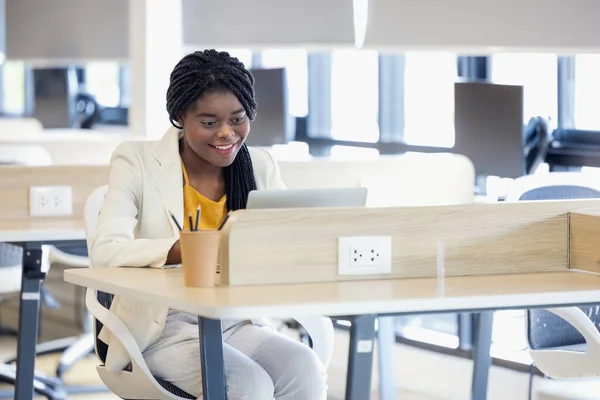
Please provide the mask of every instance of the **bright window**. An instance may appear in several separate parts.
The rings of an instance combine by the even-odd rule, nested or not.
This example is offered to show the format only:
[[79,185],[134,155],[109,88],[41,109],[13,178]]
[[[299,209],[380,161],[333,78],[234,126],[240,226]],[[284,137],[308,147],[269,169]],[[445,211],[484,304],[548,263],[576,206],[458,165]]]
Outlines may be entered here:
[[338,160],[346,160],[369,159],[375,159],[379,157],[379,151],[376,149],[364,148],[349,146],[335,145],[331,147],[330,158]]
[[378,52],[370,51],[349,49],[332,51],[331,80],[331,138],[341,140],[363,142],[377,142],[379,138],[378,114],[379,110],[379,91]]
[[492,56],[492,66],[491,71],[492,81],[499,84],[522,85],[524,94],[523,116],[525,125],[533,117],[539,116],[550,119],[550,127],[556,127],[558,111],[558,75],[557,56],[550,54],[501,54]]
[[449,53],[427,52],[410,52],[405,55],[404,95],[405,107],[404,143],[411,145],[450,147],[454,146],[455,137],[454,128],[454,86],[457,76],[457,58],[455,54]]
[[94,96],[96,100],[101,106],[112,107],[116,107],[120,105],[119,65],[117,62],[93,62],[86,65],[86,88],[87,92]]
[[25,66],[23,62],[15,61],[7,61],[3,67],[3,112],[10,114],[22,114],[25,110]]
[[599,112],[600,108],[600,55],[577,55],[575,58],[575,97],[574,120],[575,128],[585,130],[600,130],[600,116]]
[[285,68],[286,72],[286,79],[288,91],[288,96],[290,115],[298,117],[305,117],[308,113],[308,62],[307,51],[300,49],[298,50],[294,49],[286,50],[276,49],[262,50],[261,57],[261,67],[266,68]]

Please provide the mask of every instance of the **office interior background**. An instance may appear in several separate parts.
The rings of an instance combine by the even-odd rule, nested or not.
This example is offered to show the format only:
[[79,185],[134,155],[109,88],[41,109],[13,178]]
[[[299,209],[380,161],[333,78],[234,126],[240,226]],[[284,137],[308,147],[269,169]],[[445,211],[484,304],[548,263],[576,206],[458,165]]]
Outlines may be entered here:
[[[253,133],[265,125],[272,134],[257,140],[256,145],[287,145],[299,157],[307,156],[358,159],[410,152],[461,152],[475,160],[478,196],[501,199],[510,181],[520,175],[565,170],[595,171],[600,162],[600,5],[584,0],[566,2],[522,1],[487,2],[462,0],[398,1],[246,1],[176,1],[182,20],[163,20],[161,30],[182,29],[182,43],[177,45],[156,39],[150,27],[131,29],[133,8],[156,13],[160,6],[131,5],[136,1],[1,0],[0,5],[0,51],[6,56],[0,68],[0,109],[3,117],[36,117],[52,135],[52,129],[79,129],[81,134],[106,131],[136,137],[131,124],[140,98],[134,91],[140,80],[157,76],[140,77],[146,70],[134,59],[132,39],[143,32],[147,53],[141,59],[159,61],[163,50],[172,49],[161,71],[170,71],[174,59],[192,51],[212,47],[230,52],[256,73],[259,119]],[[472,354],[474,316],[466,313],[411,316],[396,319],[397,342],[465,358]],[[520,371],[530,370],[522,311],[495,312],[492,354],[496,364]],[[533,170],[526,170],[527,137],[542,126],[547,140],[534,143],[539,159]],[[486,121],[469,118],[482,96],[486,99]],[[157,110],[165,107],[158,88],[147,100]],[[146,125],[145,130],[156,130],[147,136],[159,137],[169,124],[165,117],[160,127]],[[503,146],[490,149],[485,143],[500,134]],[[364,22],[356,13],[356,3],[365,3]],[[147,17],[146,23],[161,20],[157,15]],[[339,329],[345,329],[344,321],[338,321]],[[494,158],[493,167],[484,161]],[[162,10],[171,7],[163,1]]]

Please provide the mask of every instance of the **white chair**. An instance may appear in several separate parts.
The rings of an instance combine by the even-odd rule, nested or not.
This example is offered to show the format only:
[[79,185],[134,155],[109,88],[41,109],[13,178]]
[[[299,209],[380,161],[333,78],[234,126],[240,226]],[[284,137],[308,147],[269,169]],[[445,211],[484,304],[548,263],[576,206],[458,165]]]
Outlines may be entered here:
[[[128,352],[131,362],[131,370],[125,370],[115,373],[107,371],[103,364],[96,367],[101,379],[108,388],[118,396],[124,399],[163,399],[172,400],[191,399],[195,398],[168,382],[154,377],[149,370],[144,360],[140,350],[133,336],[125,324],[114,314],[108,308],[113,299],[111,295],[88,288],[86,295],[86,305],[91,314],[95,317],[94,324],[94,331],[97,335],[102,327],[106,327],[116,339],[120,341]],[[329,318],[314,316],[306,316],[295,318],[305,329],[311,337],[313,344],[313,349],[325,365],[329,365],[333,349],[333,326]],[[99,213],[107,190],[107,186],[103,186],[94,190],[87,199],[84,214],[86,235],[88,239],[95,229]],[[107,345],[96,339],[95,345],[97,355],[103,363],[106,357]]]
[[[531,310],[527,312],[526,326],[531,357],[536,367],[548,377],[554,379],[577,378],[590,378],[600,376],[600,305],[588,307],[577,307],[555,308],[544,310]],[[506,197],[506,201],[528,201],[595,198],[600,198],[600,181],[597,174],[590,173],[566,172],[524,176],[515,180]]]
[[[83,333],[77,337],[71,339],[71,343],[67,344],[58,361],[55,373],[58,379],[79,360],[93,353],[94,349],[95,336],[93,330],[92,316],[84,310],[80,322],[83,328]],[[68,253],[54,246],[42,246],[47,248],[48,259],[51,264],[59,264],[67,267],[80,268],[85,268],[89,267],[89,257]]]
[[[21,247],[6,243],[0,243],[0,303],[2,300],[2,296],[10,294],[17,294],[20,290],[21,286],[22,268],[22,249]],[[0,335],[6,335],[17,336],[18,332],[16,328],[2,325],[0,320]]]
[[8,144],[4,142],[0,147],[0,164],[15,165],[38,166],[47,166],[52,164],[52,159],[50,154],[42,146],[34,145]]
[[0,140],[7,138],[39,137],[39,136],[43,135],[43,127],[39,120],[33,118],[11,117],[0,117]]
[[[538,323],[546,324],[547,335],[553,337],[548,339],[555,341],[562,340],[570,344],[556,346],[552,344],[549,348],[530,349],[529,353],[536,367],[548,377],[554,379],[585,378],[595,378],[600,377],[600,332],[597,326],[599,319],[591,320],[589,310],[594,314],[600,305],[588,308],[588,313],[577,307],[556,308],[546,310],[568,322],[580,335],[565,335],[556,323],[547,324],[552,321],[547,317],[539,319]],[[532,323],[531,328],[537,329]],[[539,336],[539,332],[533,335]]]

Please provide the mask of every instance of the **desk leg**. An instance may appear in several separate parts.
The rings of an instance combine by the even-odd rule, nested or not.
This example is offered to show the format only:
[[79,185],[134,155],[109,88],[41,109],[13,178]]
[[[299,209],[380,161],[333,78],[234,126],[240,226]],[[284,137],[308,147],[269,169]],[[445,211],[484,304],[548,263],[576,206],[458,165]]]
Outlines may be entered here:
[[223,355],[222,329],[220,320],[199,317],[200,351],[201,361],[203,397],[204,400],[221,400],[226,399],[226,386]]
[[346,400],[369,400],[371,392],[371,383],[373,359],[373,351],[375,335],[375,315],[368,315],[366,316],[358,316],[353,319],[350,331],[350,338],[349,355],[346,388]]
[[472,400],[485,400],[487,397],[489,371],[492,360],[490,352],[492,339],[493,317],[494,313],[491,311],[481,312],[477,317],[477,328],[474,346],[474,362],[472,382]]
[[15,400],[30,400],[33,396],[35,353],[38,332],[41,284],[45,274],[41,272],[42,251],[41,243],[26,243],[23,248],[23,262],[22,281],[20,295],[18,339],[17,350],[17,363],[15,394]]
[[395,376],[394,359],[394,353],[396,342],[395,322],[396,318],[392,316],[387,317],[378,317],[377,343],[378,347],[378,353],[379,391],[380,400],[396,400]]

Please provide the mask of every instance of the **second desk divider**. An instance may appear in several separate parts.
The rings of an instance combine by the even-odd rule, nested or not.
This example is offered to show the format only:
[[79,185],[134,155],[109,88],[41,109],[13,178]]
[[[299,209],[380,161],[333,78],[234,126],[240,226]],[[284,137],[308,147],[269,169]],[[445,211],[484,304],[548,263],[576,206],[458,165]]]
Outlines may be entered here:
[[[504,274],[564,271],[573,268],[600,271],[598,264],[591,265],[590,260],[598,261],[595,250],[600,239],[600,200],[551,201],[387,208],[326,208],[259,210],[242,210],[233,212],[223,229],[221,239],[221,283],[228,285],[274,284],[379,279],[436,277],[437,240],[444,242],[445,276]],[[378,275],[339,276],[337,265],[337,241],[340,236],[392,235],[392,270],[390,274]]]
[[591,272],[600,273],[600,217],[593,215],[588,215],[576,213],[569,213],[569,268],[584,270]]

